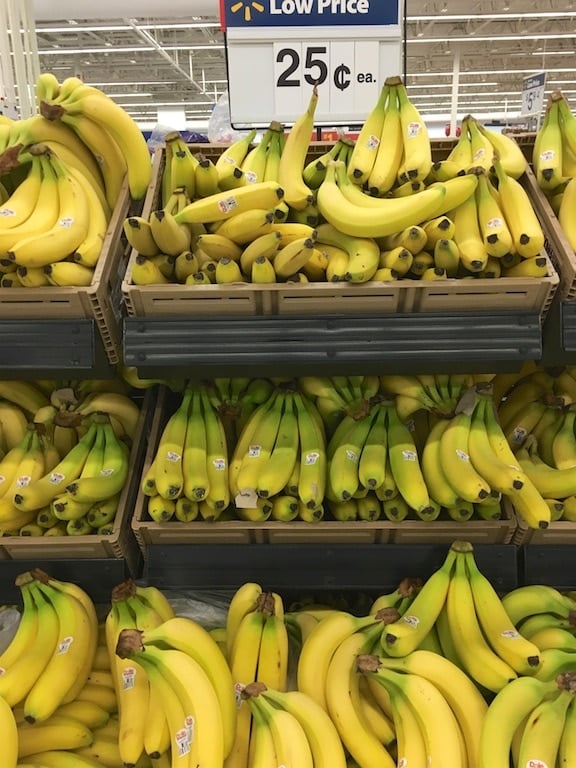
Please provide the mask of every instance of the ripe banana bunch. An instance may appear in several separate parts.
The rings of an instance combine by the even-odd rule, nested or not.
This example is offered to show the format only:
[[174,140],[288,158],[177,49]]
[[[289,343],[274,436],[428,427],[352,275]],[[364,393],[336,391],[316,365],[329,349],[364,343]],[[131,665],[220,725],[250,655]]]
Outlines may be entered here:
[[51,285],[90,285],[100,256],[111,213],[107,202],[99,194],[94,184],[81,172],[65,161],[61,152],[53,150],[44,144],[32,144],[16,157],[15,163],[29,162],[27,174],[2,206],[2,219],[0,231],[0,248],[13,286],[33,287]]
[[141,131],[129,115],[109,97],[97,88],[84,84],[78,77],[70,77],[58,84],[53,75],[40,75],[36,85],[39,112],[43,117],[57,125],[61,123],[68,126],[88,148],[98,162],[107,198],[111,207],[115,205],[118,188],[126,174],[131,197],[138,201],[146,192],[151,176],[151,165],[148,147]]
[[423,409],[427,410],[438,415],[448,416],[452,414],[461,397],[469,386],[473,384],[475,380],[473,376],[455,374],[435,375],[403,376],[399,375],[385,375],[380,377],[381,387],[385,395],[395,397],[395,403],[398,414],[402,421],[407,421],[414,414]]
[[287,690],[289,645],[288,632],[284,618],[284,607],[281,597],[273,592],[265,592],[257,582],[246,582],[236,590],[229,604],[226,620],[224,647],[233,682],[228,691],[234,691],[236,698],[235,728],[232,742],[225,765],[231,767],[252,764],[253,758],[249,759],[255,748],[255,719],[243,694],[245,687],[256,681],[280,692]]
[[93,739],[92,728],[97,724],[93,719],[88,723],[80,718],[80,710],[86,710],[85,705],[76,704],[88,686],[98,640],[98,626],[95,608],[89,596],[75,584],[54,579],[38,568],[19,576],[16,581],[22,592],[23,607],[21,619],[12,641],[0,657],[3,672],[0,697],[13,711],[18,727],[17,747],[20,761],[33,754],[47,750],[70,750],[90,745]]
[[478,765],[482,768],[504,768],[513,760],[515,764],[551,765],[569,763],[574,747],[574,737],[576,677],[574,671],[560,674],[554,680],[544,681],[531,677],[521,677],[511,682],[497,694],[488,708],[483,722],[480,743]]
[[250,415],[240,435],[232,453],[229,472],[230,496],[235,505],[237,516],[250,521],[276,520],[287,522],[297,517],[306,522],[319,521],[324,515],[323,503],[326,483],[326,452],[324,428],[320,414],[310,400],[299,392],[286,389],[278,389]]
[[[54,443],[39,439],[34,443],[35,430],[32,434],[31,443],[15,468],[13,478],[3,501],[3,531],[9,531],[35,521],[38,528],[34,533],[29,529],[24,532],[30,535],[45,535],[46,530],[56,528],[50,535],[76,535],[96,532],[107,534],[112,532],[120,494],[127,480],[129,468],[129,448],[116,435],[109,419],[103,415],[95,416],[84,434],[61,459]],[[10,524],[16,520],[24,521],[17,525]]]
[[165,424],[152,464],[144,469],[141,487],[142,491],[148,498],[148,515],[157,522],[164,522],[174,517],[181,522],[189,522],[199,517],[205,520],[217,520],[228,507],[230,502],[228,444],[223,422],[211,401],[207,388],[187,386],[182,396],[181,403]]
[[250,739],[251,766],[269,765],[298,766],[305,768],[326,765],[343,768],[347,765],[344,751],[338,732],[327,713],[312,699],[305,694],[298,691],[285,692],[276,690],[260,682],[255,682],[247,685],[242,692],[242,698],[246,700],[251,712],[253,721]]
[[299,378],[298,382],[304,394],[313,401],[321,416],[329,433],[333,431],[342,418],[347,415],[357,418],[367,415],[370,409],[370,402],[377,394],[379,390],[379,381],[377,376],[339,376],[331,377],[309,376]]
[[[104,623],[104,661],[111,679],[111,687],[118,710],[116,731],[113,735],[114,745],[121,764],[136,765],[147,751],[166,751],[169,745],[162,741],[164,735],[164,720],[157,709],[152,709],[159,703],[152,700],[148,675],[144,668],[133,659],[122,658],[115,653],[119,639],[123,631],[151,632],[174,618],[173,609],[161,591],[154,587],[137,587],[131,579],[116,586],[112,592],[112,604]],[[96,678],[101,674],[94,670],[89,679]]]

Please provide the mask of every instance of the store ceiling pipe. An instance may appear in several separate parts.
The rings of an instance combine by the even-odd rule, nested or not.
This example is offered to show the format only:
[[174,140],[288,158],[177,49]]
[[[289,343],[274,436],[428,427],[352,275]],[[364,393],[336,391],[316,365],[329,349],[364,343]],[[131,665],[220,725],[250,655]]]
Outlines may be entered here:
[[100,0],[96,3],[77,2],[79,0],[32,0],[35,21],[74,20],[84,19],[89,20],[103,20],[129,18],[171,18],[199,16],[219,16],[219,0],[164,0],[159,5],[158,0]]

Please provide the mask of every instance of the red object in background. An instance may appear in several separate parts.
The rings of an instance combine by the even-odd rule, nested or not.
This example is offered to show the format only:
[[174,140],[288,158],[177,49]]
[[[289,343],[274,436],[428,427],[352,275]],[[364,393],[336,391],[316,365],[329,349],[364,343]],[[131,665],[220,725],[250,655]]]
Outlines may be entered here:
[[225,0],[219,0],[220,16],[220,29],[222,32],[226,32],[226,28],[225,5]]
[[[450,138],[450,123],[445,124],[445,135]],[[460,137],[461,133],[461,128],[460,126],[456,126],[456,138]]]

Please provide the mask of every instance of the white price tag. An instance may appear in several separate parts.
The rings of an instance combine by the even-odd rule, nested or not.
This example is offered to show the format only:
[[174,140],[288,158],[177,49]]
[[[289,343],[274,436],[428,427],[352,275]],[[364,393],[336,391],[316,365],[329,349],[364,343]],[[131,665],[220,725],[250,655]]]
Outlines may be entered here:
[[521,114],[525,116],[535,116],[539,115],[543,107],[544,101],[545,83],[546,73],[542,72],[523,78],[522,105]]
[[[314,84],[318,89],[319,96],[314,122],[316,126],[361,124],[376,101],[385,78],[402,72],[403,0],[261,0],[257,3],[222,0],[223,20],[226,32],[231,120],[234,127],[267,125],[272,118],[288,124],[293,122],[306,110]],[[258,90],[253,87],[253,71],[260,73]]]

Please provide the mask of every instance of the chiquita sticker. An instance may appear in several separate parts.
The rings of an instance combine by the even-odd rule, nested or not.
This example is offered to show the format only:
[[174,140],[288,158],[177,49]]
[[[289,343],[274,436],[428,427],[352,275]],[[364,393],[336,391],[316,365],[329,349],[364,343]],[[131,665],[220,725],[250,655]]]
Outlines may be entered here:
[[420,621],[418,617],[413,615],[408,615],[403,617],[403,621],[413,628],[417,627]]
[[402,458],[406,461],[410,461],[414,462],[417,461],[417,455],[415,451],[408,449],[404,449],[406,450],[402,450]]
[[462,461],[469,462],[469,456],[466,452],[459,449],[457,449],[456,452],[457,457]]

